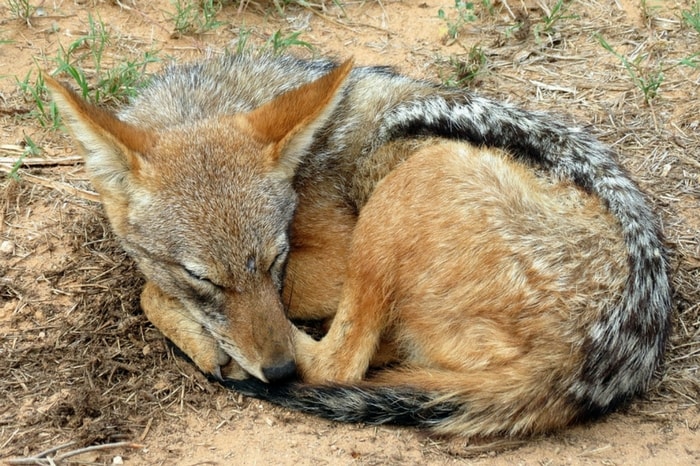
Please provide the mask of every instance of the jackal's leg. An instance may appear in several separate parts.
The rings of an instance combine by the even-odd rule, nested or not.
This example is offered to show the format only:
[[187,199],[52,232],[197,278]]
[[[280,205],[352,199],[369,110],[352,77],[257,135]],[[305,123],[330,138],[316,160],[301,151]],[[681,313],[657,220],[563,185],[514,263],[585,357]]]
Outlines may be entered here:
[[370,270],[353,267],[353,263],[363,263],[360,252],[356,258],[351,255],[348,276],[344,286],[341,301],[328,333],[321,341],[316,341],[299,330],[295,335],[296,361],[303,379],[308,382],[350,382],[362,380],[371,364],[384,363],[393,359],[395,355],[386,353],[396,350],[392,344],[382,344],[382,352],[378,355],[382,334],[390,317],[391,305],[380,278],[373,275]]
[[167,295],[157,286],[151,282],[147,282],[141,296],[141,306],[149,320],[169,339],[192,360],[199,369],[220,379],[225,378],[245,379],[249,376],[221,349],[218,343],[191,315],[179,300]]

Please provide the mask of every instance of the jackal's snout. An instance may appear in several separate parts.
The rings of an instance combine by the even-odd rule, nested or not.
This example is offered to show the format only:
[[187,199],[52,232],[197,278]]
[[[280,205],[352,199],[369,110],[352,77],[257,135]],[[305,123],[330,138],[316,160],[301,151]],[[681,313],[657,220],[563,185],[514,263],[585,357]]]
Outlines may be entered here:
[[[251,356],[252,362],[257,361],[259,372],[267,382],[277,382],[289,379],[296,375],[296,369],[295,355],[290,334],[291,324],[283,313],[273,312],[267,314],[264,323],[259,321],[253,326],[252,341],[248,348],[257,348],[256,355]],[[253,317],[253,321],[258,320]]]
[[292,359],[282,361],[277,364],[262,368],[262,372],[268,382],[281,382],[293,378],[296,374],[296,362]]

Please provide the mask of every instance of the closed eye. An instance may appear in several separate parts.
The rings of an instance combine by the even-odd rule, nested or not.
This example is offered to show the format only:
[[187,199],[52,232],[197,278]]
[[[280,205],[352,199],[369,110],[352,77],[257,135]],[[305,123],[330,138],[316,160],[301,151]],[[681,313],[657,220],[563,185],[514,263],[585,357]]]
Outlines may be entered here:
[[273,269],[282,267],[285,261],[286,261],[287,253],[288,252],[286,248],[282,250],[274,257],[268,269],[268,273],[272,273]]
[[219,288],[221,288],[221,286],[217,284],[210,279],[188,268],[183,266],[183,268],[187,274],[190,278],[202,283]]
[[273,269],[279,263],[282,256],[282,253],[280,253],[276,255],[272,261],[268,269],[268,273],[270,273]]

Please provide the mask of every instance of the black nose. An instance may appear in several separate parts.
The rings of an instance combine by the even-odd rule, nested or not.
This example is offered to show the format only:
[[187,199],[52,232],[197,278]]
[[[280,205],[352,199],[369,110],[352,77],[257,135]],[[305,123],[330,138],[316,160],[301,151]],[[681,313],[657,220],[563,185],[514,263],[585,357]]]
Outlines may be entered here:
[[277,382],[285,380],[294,377],[296,374],[296,365],[293,360],[289,360],[279,365],[268,367],[262,369],[262,373],[269,382]]

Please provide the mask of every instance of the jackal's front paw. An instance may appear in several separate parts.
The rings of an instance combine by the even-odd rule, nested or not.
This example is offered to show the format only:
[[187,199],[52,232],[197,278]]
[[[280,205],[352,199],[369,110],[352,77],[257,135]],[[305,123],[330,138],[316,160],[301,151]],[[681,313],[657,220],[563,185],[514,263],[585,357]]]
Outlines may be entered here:
[[188,355],[199,369],[206,374],[210,375],[221,381],[227,379],[242,380],[249,377],[248,373],[222,349],[216,339],[209,335],[203,327],[199,333],[199,337],[189,342]]
[[230,359],[228,363],[221,367],[221,375],[225,381],[225,379],[240,380],[244,380],[250,378],[250,376],[234,359]]
[[321,341],[317,341],[302,331],[297,329],[294,334],[295,353],[298,372],[306,383],[355,383],[363,379],[369,365],[369,359],[362,356],[362,352],[350,350],[344,342],[337,342],[326,336]]
[[362,376],[357,377],[354,373],[342,370],[343,363],[337,356],[337,352],[329,348],[328,342],[323,340],[317,341],[302,331],[299,330],[295,332],[294,338],[297,369],[303,380],[308,383],[319,383],[336,382],[340,383],[358,381]]
[[245,378],[245,372],[223,350],[216,339],[196,320],[179,300],[166,294],[156,285],[152,282],[147,282],[141,296],[141,302],[142,308],[151,322],[181,351],[203,372],[219,379],[228,378]]
[[230,357],[222,350],[213,338],[205,344],[202,337],[197,343],[196,348],[190,346],[187,354],[197,367],[204,373],[213,376],[219,380],[223,380],[224,376],[222,369],[232,362]]
[[200,371],[215,378],[220,381],[227,379],[243,380],[249,377],[246,371],[241,368],[239,364],[223,351],[216,340],[212,337],[201,332],[199,337],[186,342],[187,350],[180,348],[192,361]]

